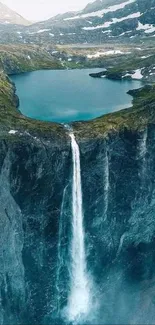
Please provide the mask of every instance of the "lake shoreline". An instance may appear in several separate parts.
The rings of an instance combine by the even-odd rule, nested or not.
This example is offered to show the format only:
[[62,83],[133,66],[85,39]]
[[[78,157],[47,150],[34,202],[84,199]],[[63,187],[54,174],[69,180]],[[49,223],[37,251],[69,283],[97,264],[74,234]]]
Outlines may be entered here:
[[87,121],[122,109],[132,107],[132,98],[127,93],[129,90],[138,88],[142,85],[140,81],[112,81],[107,79],[97,80],[89,77],[89,72],[98,72],[102,69],[98,68],[99,69],[87,69],[65,70],[41,70],[33,72],[28,72],[24,74],[10,76],[10,78],[15,84],[17,92],[20,102],[19,109],[23,115],[34,119],[59,123],[69,123],[77,121]]

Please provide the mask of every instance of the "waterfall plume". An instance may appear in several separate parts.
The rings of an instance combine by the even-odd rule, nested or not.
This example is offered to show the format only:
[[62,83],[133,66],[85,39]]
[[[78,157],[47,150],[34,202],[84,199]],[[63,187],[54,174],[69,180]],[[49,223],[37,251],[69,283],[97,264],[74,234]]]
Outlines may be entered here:
[[108,154],[107,150],[105,155],[104,172],[104,221],[108,220],[107,219],[108,206],[109,202],[109,161]]
[[67,186],[64,188],[63,195],[61,208],[60,215],[59,227],[58,240],[57,265],[56,283],[57,297],[57,310],[58,314],[60,313],[61,305],[61,299],[63,294],[63,290],[61,287],[61,274],[65,263],[64,262],[65,258],[64,255],[65,255],[63,247],[65,246],[64,239],[65,241],[64,219],[63,221],[64,206],[66,194]]
[[88,276],[86,259],[85,242],[85,236],[83,220],[82,190],[81,179],[80,156],[79,146],[76,141],[73,133],[70,133],[72,153],[73,167],[72,193],[72,227],[71,250],[71,279],[70,292],[68,300],[68,313],[68,320],[75,323],[86,316],[88,314],[90,306],[90,286]]

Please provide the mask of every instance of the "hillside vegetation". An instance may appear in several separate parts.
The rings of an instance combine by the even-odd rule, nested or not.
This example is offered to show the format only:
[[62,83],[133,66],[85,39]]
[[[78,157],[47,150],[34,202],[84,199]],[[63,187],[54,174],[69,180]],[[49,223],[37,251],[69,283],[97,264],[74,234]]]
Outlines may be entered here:
[[7,74],[16,74],[24,72],[36,70],[41,69],[60,69],[63,67],[58,59],[52,57],[46,50],[35,45],[0,45],[0,69],[2,70]]

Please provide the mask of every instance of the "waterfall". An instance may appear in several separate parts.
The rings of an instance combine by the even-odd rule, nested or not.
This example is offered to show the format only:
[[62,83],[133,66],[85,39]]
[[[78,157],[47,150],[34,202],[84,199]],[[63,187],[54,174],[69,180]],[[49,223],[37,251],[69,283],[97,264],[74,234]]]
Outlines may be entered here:
[[59,228],[58,239],[58,246],[57,265],[56,281],[57,299],[57,309],[58,315],[60,312],[61,301],[63,294],[63,289],[61,285],[61,276],[62,270],[64,266],[65,262],[64,263],[65,257],[64,258],[65,254],[64,252],[65,242],[64,244],[65,236],[64,218],[64,206],[65,202],[66,192],[68,186],[66,186],[63,193],[63,197],[62,202],[60,214]]
[[138,149],[139,153],[139,158],[140,158],[144,159],[142,160],[145,161],[145,157],[147,152],[147,141],[148,135],[147,128],[142,135],[142,137],[139,141],[139,151]]
[[81,177],[80,162],[80,156],[79,147],[76,141],[73,133],[70,133],[72,151],[73,169],[72,192],[72,228],[71,251],[71,281],[69,299],[68,297],[67,316],[69,321],[75,323],[81,319],[82,319],[88,314],[90,305],[90,291],[88,278],[85,247],[85,237],[83,221],[82,193]]
[[146,128],[143,133],[142,136],[139,141],[138,155],[138,159],[142,160],[141,161],[141,164],[139,172],[140,172],[141,182],[143,183],[146,177],[147,163],[146,157],[147,151],[147,144],[148,136],[148,132],[147,128]]
[[108,206],[109,202],[109,163],[108,152],[106,151],[105,159],[104,170],[104,221],[108,220],[107,219]]

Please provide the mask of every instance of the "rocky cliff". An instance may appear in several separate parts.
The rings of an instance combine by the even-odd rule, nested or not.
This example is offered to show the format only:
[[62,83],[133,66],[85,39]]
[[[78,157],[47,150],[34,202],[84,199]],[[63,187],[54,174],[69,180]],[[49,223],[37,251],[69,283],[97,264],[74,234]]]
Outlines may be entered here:
[[55,307],[55,286],[57,259],[58,231],[61,202],[62,202],[63,190],[67,183],[69,171],[69,146],[64,142],[54,141],[50,135],[46,141],[41,138],[33,138],[29,135],[19,135],[18,139],[14,139],[16,135],[11,134],[12,139],[1,140],[1,174],[0,178],[1,186],[0,197],[1,207],[0,211],[1,219],[1,279],[0,283],[1,291],[1,310],[0,314],[1,324],[38,324],[43,323],[44,319]]
[[[148,87],[133,93],[134,99],[132,108],[97,119],[90,122],[72,124],[73,129],[80,147],[84,213],[85,239],[86,243],[88,268],[93,282],[92,292],[94,307],[88,318],[88,324],[153,324],[155,316],[154,310],[154,265],[155,261],[154,242],[155,224],[154,220],[155,206],[155,148],[154,144],[155,134],[155,117],[154,110],[155,106],[154,87]],[[0,106],[1,125],[0,138],[0,200],[1,204],[0,213],[1,222],[0,227],[1,239],[0,252],[0,324],[59,324],[65,322],[63,316],[58,312],[65,307],[69,291],[69,263],[71,216],[72,160],[68,130],[61,125],[52,123],[45,123],[25,118],[16,110],[14,98],[14,88],[5,77],[3,82],[11,91],[8,99],[4,88],[1,90],[4,96]]]
[[[155,230],[154,215],[155,206],[154,195],[154,181],[155,177],[154,160],[154,154],[155,150],[154,143],[155,131],[154,126],[150,125],[142,131],[133,131],[123,130],[110,135],[105,138],[81,143],[81,154],[84,206],[88,264],[92,277],[95,282],[94,301],[98,305],[92,316],[93,324],[102,320],[102,324],[153,324],[155,316],[154,309],[154,265],[155,261],[154,248],[154,234]],[[142,305],[144,309],[142,313],[141,309]]]

